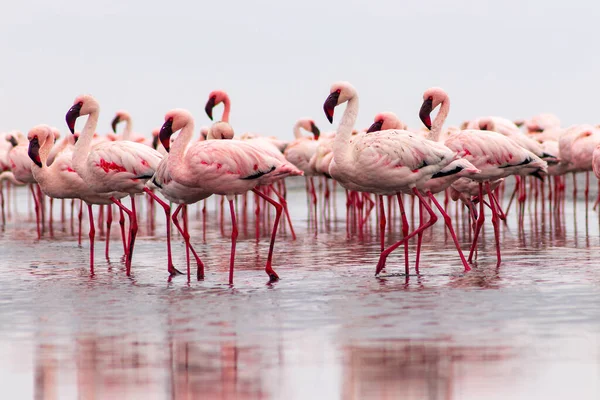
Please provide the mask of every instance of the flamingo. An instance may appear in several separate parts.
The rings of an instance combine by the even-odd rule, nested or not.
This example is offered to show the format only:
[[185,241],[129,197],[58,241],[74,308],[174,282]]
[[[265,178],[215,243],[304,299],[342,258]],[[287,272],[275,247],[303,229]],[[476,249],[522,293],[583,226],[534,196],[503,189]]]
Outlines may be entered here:
[[[194,119],[188,111],[176,108],[167,113],[160,134],[161,143],[170,152],[167,163],[172,179],[185,186],[196,188],[205,192],[227,196],[232,220],[232,243],[230,259],[229,284],[233,284],[233,278],[236,242],[238,234],[234,203],[235,196],[251,190],[275,207],[277,212],[265,270],[271,281],[280,279],[272,267],[272,256],[279,215],[281,214],[281,206],[255,188],[262,182],[258,179],[270,174],[273,178],[295,172],[295,168],[270,156],[257,147],[242,141],[224,140],[208,140],[190,144],[194,129]],[[181,131],[171,147],[170,137],[176,131]],[[303,172],[298,171],[299,176]]]
[[559,128],[561,124],[560,120],[556,115],[549,113],[544,113],[536,115],[529,120],[524,121],[524,124],[528,132],[531,133],[542,132],[548,129]]
[[[240,139],[246,141],[259,148],[266,154],[277,159],[281,165],[287,164],[287,161],[283,155],[281,150],[282,142],[275,138],[265,138],[255,134],[243,134]],[[224,110],[220,122],[229,123],[229,116],[231,108],[231,102],[227,93],[222,90],[215,90],[210,93],[205,107],[205,111],[208,117],[213,120],[213,108],[222,103],[224,104]],[[283,181],[283,175],[278,175],[281,179],[276,179],[268,184],[276,195],[282,207],[292,235],[294,241],[296,237],[284,194],[285,194],[285,184]],[[220,137],[211,132],[213,125],[207,134],[207,139],[231,139],[228,137]],[[278,181],[282,182],[283,187],[282,191],[277,190],[272,184]],[[219,132],[234,132],[226,129]],[[297,168],[294,174],[297,174]],[[257,238],[258,236],[258,227],[257,229]]]
[[[145,191],[149,195],[163,207],[166,216],[167,232],[168,266],[168,270],[171,276],[180,273],[173,265],[170,242],[171,206],[160,199],[152,192],[152,188],[157,188],[161,194],[171,202],[178,204],[178,207],[172,217],[174,223],[184,238],[186,245],[186,255],[188,271],[188,279],[190,274],[189,263],[189,251],[191,250],[197,262],[197,276],[199,280],[204,278],[204,265],[194,249],[190,243],[190,238],[187,229],[186,206],[208,198],[212,193],[180,184],[172,179],[168,166],[168,153],[161,144],[160,148],[167,154],[161,161],[153,177],[146,185]],[[213,139],[233,139],[234,133],[228,123],[216,123],[209,129],[207,128],[206,137],[202,140]],[[178,214],[183,209],[184,215],[184,229],[181,228],[177,219]]]
[[[284,152],[284,157],[290,162],[298,168],[303,171],[306,181],[306,186],[307,196],[312,197],[312,204],[314,208],[315,220],[316,216],[317,198],[314,183],[313,176],[315,172],[310,163],[311,158],[314,157],[317,148],[319,144],[320,132],[312,119],[308,118],[301,118],[294,124],[294,134],[295,140],[289,143]],[[312,132],[313,137],[307,137],[302,135],[300,129]]]
[[[132,120],[131,116],[128,111],[122,110],[118,110],[111,122],[111,126],[113,131],[115,135],[110,135],[109,137],[114,140],[119,140],[132,141],[145,144],[152,147],[152,143],[148,141],[148,139],[140,135],[132,133]],[[115,136],[117,132],[117,125],[122,122],[125,122],[125,127],[123,131],[121,136]]]
[[[397,195],[401,192],[415,194],[429,213],[429,220],[404,238],[381,253],[376,270],[376,275],[383,269],[388,255],[396,248],[432,225],[437,221],[437,217],[417,187],[420,182],[430,179],[457,158],[455,153],[444,145],[430,141],[422,136],[404,130],[389,130],[352,135],[352,131],[358,112],[358,96],[355,88],[349,82],[338,82],[331,85],[330,93],[324,104],[324,110],[328,119],[332,124],[335,107],[344,103],[348,103],[336,134],[333,146],[333,159],[328,173],[347,189],[367,192],[383,195]],[[407,264],[405,264],[406,272],[408,276]]]
[[44,206],[42,202],[43,196],[39,187],[34,188],[37,183],[31,171],[31,165],[32,163],[27,154],[28,148],[27,138],[20,132],[13,132],[8,140],[12,143],[16,142],[18,144],[11,148],[8,154],[8,160],[12,171],[16,180],[29,185],[30,191],[34,201],[34,207],[36,215],[36,224],[38,239],[41,239],[44,221]]
[[[72,166],[73,156],[71,148],[67,148],[57,155],[53,163],[49,166],[48,159],[54,143],[54,129],[46,125],[38,125],[29,130],[28,137],[29,143],[28,154],[32,162],[32,173],[43,193],[51,198],[68,199],[81,199],[87,204],[90,221],[89,235],[90,239],[90,272],[94,275],[94,243],[95,233],[92,209],[92,204],[111,204],[111,197],[123,198],[126,194],[122,193],[95,193],[89,186],[76,172]],[[107,225],[106,252],[108,252],[110,225],[111,220],[109,218]]]
[[[497,267],[501,262],[499,234],[499,212],[496,207],[498,203],[491,190],[490,182],[513,174],[532,175],[541,178],[540,173],[547,173],[547,164],[534,154],[520,146],[512,140],[501,134],[492,131],[470,130],[463,130],[452,135],[445,141],[445,145],[478,168],[482,172],[470,178],[479,182],[480,213],[478,218],[473,242],[470,252],[468,261],[471,262],[477,243],[478,236],[484,221],[484,203],[483,198],[484,184],[488,195],[492,212],[492,221],[494,228],[497,257]],[[444,123],[450,108],[450,98],[442,88],[434,87],[426,90],[423,95],[423,103],[419,115],[423,123],[430,131],[429,140],[437,142]],[[440,108],[432,124],[430,113],[439,106]]]
[[10,162],[8,156],[9,153],[12,148],[18,145],[17,141],[10,133],[0,133],[0,173],[3,178],[0,182],[0,198],[2,217],[2,223],[4,224],[6,220],[5,202],[4,193],[4,185],[3,181],[6,180],[10,182],[15,181],[24,184],[14,178],[14,174],[10,170]]
[[[446,225],[452,237],[466,272],[471,269],[470,268],[462,252],[452,225],[450,217],[438,202],[434,195],[438,193],[443,192],[453,184],[456,180],[478,174],[480,171],[467,160],[459,158],[451,162],[437,173],[433,175],[431,179],[419,181],[416,187],[420,191],[426,196],[430,198],[443,217]],[[405,129],[406,125],[393,112],[385,112],[376,115],[373,123],[367,131],[368,133],[380,130],[391,129]],[[402,211],[402,227],[404,236],[408,235],[408,224],[405,213]],[[415,268],[418,268],[422,237],[419,233],[417,243],[417,252]],[[382,247],[385,229],[385,219],[381,231]],[[419,208],[421,223],[423,223],[422,208]],[[408,249],[405,244],[405,260],[408,256]],[[383,210],[382,198],[380,196],[380,206]]]
[[[476,129],[494,131],[502,134],[510,138],[522,147],[528,150],[540,158],[548,163],[553,163],[557,162],[557,155],[546,152],[543,146],[533,138],[523,133],[512,121],[499,117],[483,117],[472,121],[467,127],[467,129]],[[520,222],[521,224],[524,211],[524,205],[526,198],[526,187],[525,182],[517,174],[516,182],[512,196],[506,211],[508,214],[512,200],[517,192],[520,191],[520,195],[518,199],[521,211],[520,216]]]
[[131,210],[124,206],[115,196],[111,197],[111,201],[127,214],[130,221],[126,260],[126,273],[130,276],[134,244],[138,229],[135,202],[135,195],[143,192],[146,181],[152,177],[162,157],[157,151],[148,146],[139,143],[126,141],[107,142],[92,146],[92,141],[97,125],[100,110],[99,105],[95,98],[90,95],[81,95],[75,99],[73,105],[66,114],[66,121],[71,133],[75,133],[75,122],[81,116],[88,116],[87,120],[74,149],[73,156],[73,168],[95,193],[123,192],[129,195],[131,199]]

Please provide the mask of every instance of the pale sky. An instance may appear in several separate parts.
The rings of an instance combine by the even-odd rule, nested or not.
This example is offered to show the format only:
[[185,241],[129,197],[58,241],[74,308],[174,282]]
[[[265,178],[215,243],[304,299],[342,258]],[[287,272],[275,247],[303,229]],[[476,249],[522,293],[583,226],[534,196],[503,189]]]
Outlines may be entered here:
[[[367,128],[378,111],[393,111],[412,127],[421,127],[418,116],[424,89],[439,85],[448,91],[452,104],[448,123],[457,124],[466,119],[482,115],[501,115],[512,119],[526,117],[541,112],[555,112],[564,124],[600,122],[600,105],[596,96],[600,88],[600,63],[599,38],[600,4],[594,1],[508,0],[491,2],[460,0],[383,1],[307,0],[292,3],[284,0],[240,1],[100,1],[46,0],[38,1],[3,2],[0,11],[0,52],[2,63],[0,94],[0,131],[18,129],[25,132],[35,124],[46,123],[67,131],[63,117],[77,95],[91,92],[101,104],[100,132],[108,132],[115,110],[126,109],[133,115],[134,131],[148,136],[151,129],[162,124],[165,112],[176,107],[188,108],[195,116],[197,128],[210,123],[203,110],[209,92],[214,89],[228,90],[232,100],[231,122],[237,134],[250,131],[292,139],[292,126],[298,117],[311,116],[323,132],[333,129],[323,114],[322,106],[332,82],[345,79],[356,85],[360,98],[359,128]],[[221,107],[214,114],[220,117]],[[335,124],[341,119],[338,111]]]

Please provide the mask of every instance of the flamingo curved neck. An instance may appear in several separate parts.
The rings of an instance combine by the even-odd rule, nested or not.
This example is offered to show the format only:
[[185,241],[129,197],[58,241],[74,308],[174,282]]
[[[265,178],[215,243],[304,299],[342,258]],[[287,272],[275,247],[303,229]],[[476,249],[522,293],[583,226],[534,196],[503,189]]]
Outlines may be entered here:
[[99,110],[96,110],[90,113],[84,127],[74,148],[73,157],[73,167],[78,174],[81,175],[85,169],[85,162],[90,151],[91,145],[98,121],[99,115]]
[[301,121],[297,121],[294,126],[293,131],[295,139],[300,139],[303,137],[302,133],[300,129]]
[[[44,143],[41,147],[39,151],[40,160],[42,164],[43,167],[47,167],[47,161],[50,153],[54,145],[54,134],[50,134],[46,139]],[[32,165],[37,167],[34,162]]]
[[125,119],[126,123],[122,136],[123,140],[129,140],[131,139],[132,127],[132,123],[130,118]]
[[182,166],[186,151],[189,144],[193,136],[194,128],[194,121],[190,120],[181,130],[178,136],[172,144],[170,149],[168,161],[174,178],[176,178],[177,172],[181,171],[185,171],[185,168],[179,168]]
[[223,102],[224,106],[224,111],[221,118],[221,121],[230,123],[229,122],[229,117],[231,105],[229,97],[226,95],[224,98]]
[[450,107],[450,101],[448,97],[440,104],[440,109],[433,122],[428,138],[433,141],[438,141],[442,130],[443,125],[449,113]]
[[357,117],[359,106],[358,97],[355,95],[349,99],[336,134],[333,145],[333,157],[336,164],[340,165],[349,162],[349,152],[350,150],[349,145],[352,135],[352,131]]

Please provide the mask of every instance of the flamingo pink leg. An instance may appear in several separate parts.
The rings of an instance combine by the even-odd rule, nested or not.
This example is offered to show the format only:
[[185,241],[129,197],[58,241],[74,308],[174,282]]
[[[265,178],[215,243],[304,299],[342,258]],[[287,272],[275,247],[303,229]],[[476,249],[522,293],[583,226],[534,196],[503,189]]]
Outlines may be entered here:
[[186,205],[182,204],[178,206],[173,214],[172,219],[178,231],[184,239],[186,246],[189,250],[186,249],[186,254],[189,259],[189,251],[191,251],[196,260],[197,268],[197,279],[200,280],[204,278],[204,265],[197,253],[191,244],[190,240],[190,236],[187,227],[187,223],[184,222],[184,226],[183,229],[179,223],[178,216],[182,208],[185,214],[186,210],[184,206]]
[[465,258],[452,225],[451,219],[450,217],[431,192],[429,192],[428,195],[431,200],[438,209],[442,215],[445,221],[445,223],[453,239],[454,243],[462,262],[464,267],[464,271],[467,272],[471,270]]
[[36,224],[38,240],[41,238],[40,220],[40,216],[39,203],[32,183],[30,186],[31,193],[33,197],[34,201],[34,205],[36,216]]
[[84,201],[80,200],[78,217],[79,227],[78,238],[78,242],[79,246],[81,246],[82,240],[82,228],[83,208],[83,202]]
[[94,274],[94,251],[95,233],[94,218],[93,220],[92,206],[91,204],[87,204],[88,208],[88,214],[90,227],[89,225],[90,252],[90,272],[93,277]]
[[483,224],[485,219],[484,214],[483,189],[483,183],[479,183],[479,189],[480,195],[479,193],[480,203],[480,212],[476,223],[473,242],[471,246],[468,262],[472,262],[473,255],[475,250],[477,246],[477,242],[481,228]]
[[515,177],[516,181],[515,182],[515,187],[511,196],[509,200],[508,206],[507,206],[505,214],[508,215],[509,212],[512,204],[517,192],[518,192],[520,184],[520,177],[516,176]]
[[380,211],[380,225],[380,251],[382,252],[384,251],[385,241],[385,232],[386,224],[385,211],[383,201],[383,196],[379,195],[378,196]]
[[[409,228],[408,221],[402,199],[401,194],[397,194],[397,198],[401,213],[402,227],[403,238],[407,237]],[[408,243],[406,242],[403,247],[404,247],[405,265],[405,274],[408,275],[409,271],[409,262],[408,247]]]
[[[421,231],[417,236],[417,245],[415,263],[415,270],[418,274],[419,270],[420,254],[422,242],[423,232]],[[424,223],[423,206],[420,202],[419,205],[419,226],[422,226]]]
[[106,237],[105,254],[105,258],[109,260],[109,253],[110,235],[112,222],[113,218],[112,213],[112,206],[110,203],[107,207],[106,231]]
[[206,235],[207,217],[207,199],[203,200],[202,213],[202,217],[203,235],[203,242],[206,243]]
[[[178,274],[182,273],[176,269],[173,264],[172,258],[171,245],[171,209],[170,205],[160,199],[154,192],[147,188],[144,188],[144,191],[162,207],[165,213],[166,223],[167,245],[168,267],[168,271],[171,276]],[[110,213],[110,207],[109,210]]]
[[121,207],[119,207],[120,215],[119,223],[120,225],[121,235],[123,246],[124,255],[125,254],[127,254],[127,245],[125,231],[125,213]]
[[266,265],[265,270],[269,277],[271,282],[279,280],[278,276],[272,267],[272,259],[275,240],[279,222],[283,209],[281,205],[270,198],[258,190],[253,188],[252,191],[269,203],[274,206],[276,210],[276,214],[270,242],[269,251]]
[[277,190],[273,186],[272,189],[276,196],[277,196],[282,207],[289,225],[292,237],[292,240],[296,240],[296,236],[289,213],[287,205],[287,202],[283,195]]
[[229,284],[232,285],[233,283],[234,263],[235,257],[236,243],[238,235],[238,230],[237,223],[235,215],[235,207],[233,201],[233,199],[229,199],[230,210],[232,222],[231,244],[230,265],[229,280]]
[[55,200],[51,197],[50,196],[49,203],[49,229],[50,237],[54,237],[53,224],[53,200]]
[[486,182],[486,187],[488,194],[489,199],[492,212],[492,222],[494,229],[495,240],[497,256],[497,267],[499,267],[501,263],[501,257],[499,224],[499,218],[498,213],[496,209],[495,201],[494,201],[489,182]]
[[71,221],[70,227],[71,225],[71,235],[74,235],[74,209],[75,199],[71,199],[71,210],[70,217]]
[[5,203],[4,194],[3,189],[4,191],[3,182],[0,182],[0,201],[1,205],[2,221],[2,225],[4,226],[6,222]]
[[402,244],[408,242],[411,238],[435,224],[437,217],[434,212],[419,191],[415,188],[413,188],[413,193],[417,196],[419,200],[424,206],[430,216],[429,220],[407,236],[390,247],[382,252],[379,259],[376,270],[376,275],[385,267],[385,263],[387,258],[390,253]]
[[111,197],[111,201],[112,201],[124,212],[128,214],[130,220],[129,239],[127,244],[126,261],[126,273],[129,277],[131,273],[131,263],[133,252],[133,248],[138,227],[137,226],[137,218],[136,213],[134,196],[131,195],[132,210],[127,209],[117,198]]
[[186,266],[188,282],[189,282],[191,277],[190,260],[190,252],[189,235],[188,231],[187,222],[186,208],[185,204],[181,204],[177,209],[175,215],[176,219],[180,211],[183,211],[182,219],[183,221],[183,233],[182,235],[184,238],[186,249]]

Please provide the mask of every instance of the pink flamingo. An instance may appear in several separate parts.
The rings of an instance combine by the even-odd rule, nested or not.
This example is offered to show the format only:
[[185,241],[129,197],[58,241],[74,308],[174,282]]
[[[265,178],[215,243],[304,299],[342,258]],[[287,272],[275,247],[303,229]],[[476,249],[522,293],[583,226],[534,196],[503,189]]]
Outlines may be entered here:
[[[471,270],[462,252],[452,225],[450,217],[438,202],[434,195],[438,193],[443,192],[452,185],[452,183],[461,178],[467,177],[471,177],[481,172],[468,161],[464,159],[456,159],[443,168],[429,179],[419,181],[416,186],[419,191],[431,199],[434,204],[442,214],[446,225],[452,237],[466,272]],[[375,116],[374,123],[367,131],[368,133],[380,130],[393,129],[405,130],[406,126],[393,112],[384,112]],[[422,239],[422,233],[417,235],[417,253],[416,257],[415,268],[418,269]],[[402,211],[402,227],[404,236],[408,235],[408,224],[405,213]],[[383,219],[381,230],[381,234],[382,246],[385,229],[385,220]],[[422,206],[419,210],[420,218],[420,223],[423,224],[423,219]],[[405,259],[408,260],[408,249],[405,244]],[[380,195],[380,207],[383,209],[382,197]]]
[[[90,239],[90,271],[94,275],[94,246],[95,230],[91,206],[94,204],[111,204],[111,197],[123,198],[126,193],[95,193],[89,186],[75,171],[72,166],[73,155],[72,150],[68,148],[59,153],[52,164],[48,166],[48,158],[54,143],[54,133],[51,127],[44,125],[38,125],[31,129],[28,134],[29,145],[28,154],[32,162],[32,173],[43,193],[51,198],[63,199],[68,198],[72,199],[76,198],[82,200],[87,204],[90,221],[89,235]],[[111,219],[107,219],[106,253],[108,252],[110,227]]]
[[383,195],[396,195],[402,192],[415,194],[429,213],[429,220],[404,238],[381,253],[376,270],[376,275],[383,269],[388,255],[396,248],[432,225],[437,221],[437,217],[417,187],[420,182],[430,179],[457,158],[455,153],[442,144],[432,142],[421,136],[407,131],[397,130],[389,130],[352,135],[352,131],[358,112],[358,96],[355,88],[347,82],[339,82],[332,85],[329,95],[324,104],[324,110],[329,122],[333,121],[335,106],[348,102],[337,131],[333,147],[334,156],[329,169],[329,174],[347,189],[368,192]]
[[[8,156],[9,153],[12,148],[18,145],[17,139],[8,133],[0,133],[0,174],[4,174],[2,180],[0,180],[0,198],[2,217],[2,224],[4,224],[6,220],[5,200],[4,193],[4,180],[11,182],[14,180],[18,182],[14,177],[14,174],[10,170],[10,162]],[[20,184],[24,184],[21,181]]]
[[[491,190],[490,182],[513,174],[530,175],[541,177],[540,172],[546,173],[547,169],[546,162],[501,134],[492,131],[470,130],[464,130],[450,136],[445,142],[446,146],[471,163],[482,172],[470,178],[479,182],[480,212],[468,261],[471,262],[477,243],[478,236],[484,221],[484,201],[483,192],[484,184],[488,195],[492,212],[492,221],[494,228],[497,256],[497,265],[499,266],[501,262],[499,235],[499,212],[496,207],[498,203]],[[450,102],[448,95],[443,89],[434,87],[426,90],[423,96],[423,102],[419,116],[430,132],[429,140],[437,142],[444,122],[449,112]],[[431,122],[430,114],[439,105],[440,109],[433,122]]]
[[135,195],[144,192],[145,182],[152,177],[162,157],[157,151],[148,146],[136,142],[122,141],[101,143],[95,146],[91,146],[100,111],[98,102],[90,95],[83,95],[76,98],[73,105],[66,114],[66,121],[70,130],[74,135],[75,121],[81,116],[88,114],[88,118],[76,144],[73,155],[73,168],[95,193],[123,192],[130,195],[132,210],[127,209],[115,196],[111,197],[112,201],[130,217],[129,236],[127,246],[126,267],[127,275],[130,275],[134,244],[138,229],[135,202]]
[[20,132],[11,133],[12,140],[16,140],[18,144],[11,149],[8,154],[8,158],[10,166],[16,180],[28,184],[34,201],[34,205],[36,216],[36,226],[38,239],[40,239],[42,234],[44,223],[44,212],[43,195],[35,180],[31,171],[31,165],[32,163],[27,154],[28,144],[26,137]]
[[[183,185],[196,188],[205,192],[227,196],[229,202],[232,221],[232,244],[230,262],[229,283],[233,284],[233,276],[236,242],[238,233],[234,203],[235,196],[251,190],[278,209],[271,237],[271,241],[265,270],[272,282],[280,279],[272,267],[272,256],[278,221],[281,211],[281,206],[255,188],[261,183],[260,178],[270,174],[275,178],[293,172],[294,168],[266,154],[260,149],[243,141],[225,140],[209,140],[190,144],[194,129],[193,117],[187,110],[175,109],[167,113],[160,134],[161,143],[170,153],[167,163],[172,179]],[[181,130],[171,147],[170,138],[173,133]]]
[[[191,244],[189,234],[187,228],[187,205],[192,204],[205,199],[212,195],[212,193],[180,184],[172,179],[168,165],[168,153],[161,144],[160,148],[164,150],[166,155],[161,161],[153,177],[147,184],[145,189],[146,193],[162,206],[166,214],[167,237],[168,261],[168,271],[171,276],[181,273],[173,266],[170,241],[171,235],[171,206],[163,201],[154,194],[150,189],[157,188],[165,198],[171,202],[178,204],[178,207],[172,217],[173,222],[183,237],[186,245],[186,252],[188,280],[190,276],[190,261],[189,252],[191,251],[196,259],[197,267],[197,276],[199,280],[204,278],[204,265]],[[225,123],[215,123],[207,132],[203,140],[212,139],[233,139],[234,133],[229,124]],[[181,210],[183,210],[184,229],[180,227],[177,217]]]
[[[244,134],[240,139],[250,142],[254,146],[258,147],[266,154],[277,159],[282,165],[288,163],[283,155],[280,148],[282,145],[279,140],[272,138],[265,138],[255,134]],[[208,117],[213,120],[213,108],[222,103],[224,104],[224,110],[221,118],[221,122],[229,123],[229,118],[231,107],[231,102],[227,93],[222,90],[215,90],[209,94],[209,98],[205,106],[205,111]],[[294,241],[296,237],[284,194],[285,194],[285,184],[283,180],[283,175],[278,179],[274,180],[267,185],[276,195],[282,207],[292,235]],[[212,133],[211,134],[212,126],[208,134],[207,139],[229,139],[226,137],[219,137]],[[277,190],[272,183],[281,182],[283,190]],[[228,132],[226,129],[221,132]],[[293,174],[297,174],[296,170]]]
[[133,127],[131,115],[127,111],[123,110],[119,110],[111,122],[111,126],[115,135],[117,132],[117,127],[120,122],[125,122],[125,127],[121,135],[117,136],[111,135],[110,138],[116,140],[121,140],[132,141],[145,144],[149,146],[152,146],[151,142],[146,138],[140,135],[136,134],[132,132]]

